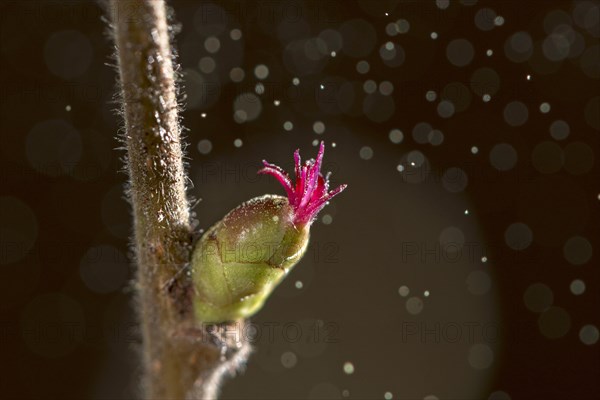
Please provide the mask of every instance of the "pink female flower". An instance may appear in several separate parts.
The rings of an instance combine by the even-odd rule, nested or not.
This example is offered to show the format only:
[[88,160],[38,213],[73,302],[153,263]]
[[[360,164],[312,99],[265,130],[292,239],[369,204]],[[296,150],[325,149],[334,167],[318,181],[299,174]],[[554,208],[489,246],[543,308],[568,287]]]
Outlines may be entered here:
[[324,177],[320,172],[324,151],[324,143],[322,140],[316,160],[308,160],[302,165],[298,148],[294,154],[296,183],[292,184],[291,180],[288,174],[280,167],[263,160],[264,168],[258,171],[259,174],[268,174],[274,176],[283,186],[286,191],[289,203],[294,212],[294,224],[303,226],[311,223],[319,212],[327,203],[332,198],[343,191],[348,186],[344,184],[331,191],[328,191],[329,181],[329,174]]
[[276,195],[264,195],[249,200],[232,210],[206,232],[195,246],[191,262],[197,296],[194,307],[197,318],[204,323],[217,323],[250,317],[260,309],[273,290],[302,258],[308,247],[311,223],[319,212],[330,199],[345,189],[347,185],[342,185],[332,191],[328,191],[328,179],[320,174],[325,144],[321,143],[316,160],[308,160],[302,165],[298,149],[294,154],[296,179],[293,185],[287,173],[279,167],[263,161],[265,167],[258,172],[273,175],[283,185],[287,193],[287,198]]

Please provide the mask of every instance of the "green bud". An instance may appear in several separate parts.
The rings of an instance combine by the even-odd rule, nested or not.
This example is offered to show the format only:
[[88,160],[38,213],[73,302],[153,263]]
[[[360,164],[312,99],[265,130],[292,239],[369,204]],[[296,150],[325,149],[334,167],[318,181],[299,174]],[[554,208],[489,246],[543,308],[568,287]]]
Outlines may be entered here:
[[309,224],[298,226],[294,224],[294,211],[284,196],[265,195],[248,201],[231,211],[220,221],[206,232],[195,247],[192,258],[192,264],[196,290],[195,309],[198,320],[208,323],[215,323],[249,317],[259,310],[273,290],[305,253],[309,239]]
[[246,318],[257,312],[274,289],[304,254],[308,244],[310,226],[318,213],[329,200],[344,190],[347,185],[342,185],[329,192],[328,178],[321,175],[320,171],[325,147],[322,141],[316,160],[309,160],[302,164],[298,149],[294,154],[296,182],[292,183],[287,173],[277,166],[263,160],[264,167],[259,173],[272,175],[280,182],[286,191],[287,197],[268,195],[252,199],[231,211],[205,233],[197,244],[192,255],[192,271],[196,291],[194,305],[197,318],[203,323],[217,323]]

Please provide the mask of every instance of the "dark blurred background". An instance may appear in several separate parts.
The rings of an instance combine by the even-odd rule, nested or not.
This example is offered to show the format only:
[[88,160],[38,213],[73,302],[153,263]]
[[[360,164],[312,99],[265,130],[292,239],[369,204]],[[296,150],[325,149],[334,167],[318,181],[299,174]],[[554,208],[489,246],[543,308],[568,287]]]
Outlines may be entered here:
[[[295,148],[306,158],[315,156],[318,140],[327,142],[324,170],[333,171],[332,184],[349,183],[349,189],[323,210],[313,227],[310,251],[255,318],[255,351],[244,374],[225,384],[222,398],[490,399],[591,399],[600,396],[599,309],[600,193],[597,155],[600,151],[600,3],[596,1],[357,1],[213,2],[169,1],[181,30],[176,39],[184,91],[191,196],[201,200],[194,209],[201,228],[207,228],[240,202],[265,193],[284,193],[272,178],[255,176],[263,157],[290,169]],[[116,73],[101,9],[92,1],[3,1],[0,7],[1,175],[0,304],[0,398],[59,398],[130,399],[137,393],[139,334],[131,304],[133,268],[130,259],[131,214],[122,190],[126,177],[116,136],[120,126],[113,100]]]

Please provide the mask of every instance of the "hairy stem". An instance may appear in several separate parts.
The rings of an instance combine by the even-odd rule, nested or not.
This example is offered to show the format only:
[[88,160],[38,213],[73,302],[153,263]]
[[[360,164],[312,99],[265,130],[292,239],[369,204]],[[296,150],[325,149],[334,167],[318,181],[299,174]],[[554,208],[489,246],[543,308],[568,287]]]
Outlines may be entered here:
[[142,329],[144,374],[142,385],[145,399],[214,398],[221,378],[227,373],[233,372],[239,363],[245,361],[250,348],[240,335],[232,337],[231,333],[241,328],[241,323],[208,327],[195,321],[192,300],[194,293],[191,278],[183,271],[189,261],[192,244],[192,231],[186,192],[175,78],[165,4],[163,0],[110,0],[109,9],[117,52],[121,89],[122,110],[125,124],[125,139],[130,180],[129,196],[133,207],[136,251],[138,268],[136,281],[139,315]]

